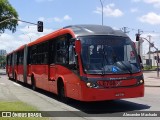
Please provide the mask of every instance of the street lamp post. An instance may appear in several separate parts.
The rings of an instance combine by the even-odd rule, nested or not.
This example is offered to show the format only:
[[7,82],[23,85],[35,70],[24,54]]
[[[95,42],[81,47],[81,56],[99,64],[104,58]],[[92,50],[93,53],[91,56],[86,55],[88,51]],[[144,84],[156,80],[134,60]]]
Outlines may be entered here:
[[102,0],[100,0],[102,9],[102,27],[103,25],[103,4]]

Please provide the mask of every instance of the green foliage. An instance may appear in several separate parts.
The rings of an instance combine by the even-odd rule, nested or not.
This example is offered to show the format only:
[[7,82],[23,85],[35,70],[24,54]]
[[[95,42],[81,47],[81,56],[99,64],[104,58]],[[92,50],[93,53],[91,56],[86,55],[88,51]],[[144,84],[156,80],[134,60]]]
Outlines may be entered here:
[[[18,13],[16,11],[11,5],[8,1],[9,0],[0,0],[0,22],[10,18],[14,18],[12,17],[17,18],[18,18]],[[12,31],[13,32],[17,31],[16,30],[16,26],[18,25],[18,21],[16,20],[11,19],[7,21],[0,24],[0,33],[6,32],[5,31],[5,29],[8,29]]]
[[152,66],[146,65],[145,67],[144,65],[144,70],[154,70],[158,67],[156,66]]
[[6,65],[6,56],[0,56],[0,67],[2,67]]
[[144,70],[150,70],[151,68],[151,66],[147,65],[144,67]]

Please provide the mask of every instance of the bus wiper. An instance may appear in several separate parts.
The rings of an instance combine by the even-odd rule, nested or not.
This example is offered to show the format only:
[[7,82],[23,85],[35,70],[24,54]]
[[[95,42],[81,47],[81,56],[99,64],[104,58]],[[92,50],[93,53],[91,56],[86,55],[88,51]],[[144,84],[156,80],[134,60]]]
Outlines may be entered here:
[[117,61],[116,63],[118,67],[119,67],[123,70],[127,70],[131,75],[132,73],[130,64],[129,62],[127,66],[124,62],[120,61]]
[[[109,61],[107,59],[106,52],[103,47],[103,55],[102,53],[103,57],[102,68],[102,75],[105,75],[105,62]],[[107,67],[108,67],[108,66],[107,65]]]
[[102,75],[105,75],[105,63],[106,59],[104,47],[103,50],[102,57],[103,55],[102,59],[103,57],[102,66]]

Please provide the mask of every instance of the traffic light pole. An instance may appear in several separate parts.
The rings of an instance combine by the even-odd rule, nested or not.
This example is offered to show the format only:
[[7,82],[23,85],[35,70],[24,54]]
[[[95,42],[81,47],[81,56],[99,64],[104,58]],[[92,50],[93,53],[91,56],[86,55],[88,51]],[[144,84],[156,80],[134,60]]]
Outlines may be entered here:
[[[2,21],[0,21],[0,24],[10,20],[14,20],[19,21],[30,24],[37,25],[38,26],[38,32],[43,32],[43,22],[42,21],[38,21],[38,23],[37,24],[35,23],[30,22],[18,19],[14,17],[10,18],[8,18]],[[40,28],[40,29],[39,30],[39,28]]]
[[[151,46],[155,48],[157,52],[156,51],[157,55],[157,77],[159,77],[159,59],[158,48],[157,48],[152,44],[154,43],[149,42],[151,41],[145,38],[141,37],[139,38],[146,40],[149,44],[149,46],[153,45]],[[149,59],[149,61],[150,61],[150,60]]]
[[25,21],[23,20],[17,19],[13,17],[11,18],[9,18],[2,21],[0,21],[0,24],[10,20],[15,20],[20,21],[25,23],[34,24],[32,25],[37,25],[37,24],[30,22]]
[[37,25],[37,24],[31,22],[23,21],[25,20],[13,19],[19,21],[30,24]]

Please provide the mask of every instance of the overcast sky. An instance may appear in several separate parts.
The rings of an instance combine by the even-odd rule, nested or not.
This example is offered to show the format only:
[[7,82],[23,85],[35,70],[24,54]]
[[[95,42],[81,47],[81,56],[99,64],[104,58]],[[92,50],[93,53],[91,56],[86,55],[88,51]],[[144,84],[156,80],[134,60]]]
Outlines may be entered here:
[[[19,15],[19,19],[35,23],[39,20],[42,20],[44,23],[44,33],[37,33],[37,26],[32,25],[20,22],[18,27],[16,33],[12,33],[9,31],[7,31],[0,36],[0,49],[5,49],[9,52],[24,44],[28,43],[35,40],[39,37],[49,33],[59,28],[70,25],[75,24],[101,24],[101,7],[100,0],[8,0],[14,8],[15,8]],[[152,36],[151,41],[154,42],[155,46],[160,49],[160,0],[102,0],[104,7],[104,25],[110,26],[116,29],[121,29],[124,27],[128,27],[127,31],[129,31],[128,36],[135,42],[135,35],[138,31],[139,28],[142,32],[142,36],[147,38],[148,34]],[[143,53],[148,51],[148,43],[144,41],[143,46]]]

